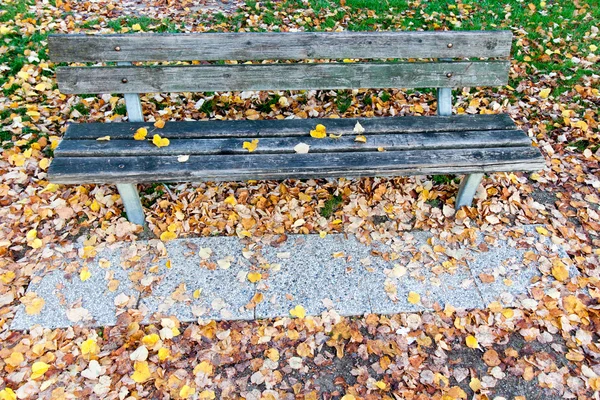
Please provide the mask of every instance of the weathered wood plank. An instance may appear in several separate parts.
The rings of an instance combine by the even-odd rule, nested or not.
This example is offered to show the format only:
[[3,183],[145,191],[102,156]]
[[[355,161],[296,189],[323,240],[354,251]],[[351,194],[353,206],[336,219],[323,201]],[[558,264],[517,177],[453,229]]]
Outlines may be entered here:
[[336,119],[324,118],[272,120],[231,120],[183,121],[167,122],[164,127],[158,131],[149,123],[76,123],[70,124],[63,140],[94,139],[108,135],[113,139],[130,139],[139,127],[147,127],[149,132],[158,133],[171,139],[198,138],[255,137],[272,137],[305,136],[318,124],[325,125],[328,133],[339,135],[350,135],[358,121],[365,130],[365,134],[445,132],[499,130],[513,130],[518,129],[508,114],[488,115],[417,116],[361,118],[346,118]]
[[[484,148],[526,146],[532,142],[521,130],[494,130],[492,131],[471,131],[405,134],[388,134],[366,135],[367,143],[355,142],[356,134],[350,134],[337,138],[314,139],[307,134],[303,137],[260,138],[255,154],[295,153],[294,147],[299,143],[309,144],[311,153],[323,153],[365,151],[375,152],[382,148],[388,151],[437,149]],[[244,141],[252,141],[253,137],[246,138],[198,139],[171,139],[168,147],[158,148],[149,141],[123,140],[100,141],[94,140],[67,140],[62,142],[54,152],[56,157],[132,156],[194,155],[213,154],[248,154],[248,150],[242,148]]]
[[331,153],[326,156],[316,153],[301,154],[213,155],[191,156],[187,162],[179,162],[175,156],[117,157],[59,157],[54,160],[49,171],[49,177],[52,182],[69,184],[78,183],[121,183],[162,181],[167,182],[210,180],[287,179],[318,178],[322,177],[423,175],[427,174],[520,171],[538,170],[546,164],[538,148],[528,146],[484,149],[421,150],[409,151]]
[[48,41],[51,59],[55,62],[162,61],[217,60],[274,60],[369,58],[457,58],[506,57],[510,54],[512,35],[510,31],[450,31],[444,32],[351,32],[237,33],[137,34],[93,35],[50,35]]
[[465,61],[463,62],[413,63],[301,63],[295,64],[225,65],[159,66],[145,67],[65,67],[57,69],[57,78],[61,93],[136,93],[265,90],[355,89],[366,88],[466,87],[471,86],[498,86],[507,84],[510,61]]

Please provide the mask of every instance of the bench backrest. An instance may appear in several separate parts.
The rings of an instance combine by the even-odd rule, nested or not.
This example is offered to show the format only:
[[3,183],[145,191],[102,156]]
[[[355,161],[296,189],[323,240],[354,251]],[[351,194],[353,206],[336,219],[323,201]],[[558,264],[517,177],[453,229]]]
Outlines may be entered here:
[[[443,88],[477,86],[499,86],[507,83],[512,35],[511,31],[455,31],[451,32],[342,32],[244,33],[138,34],[96,35],[50,35],[49,40],[50,58],[55,62],[88,62],[117,63],[117,65],[86,67],[61,67],[56,71],[60,91],[64,93],[131,93],[278,90],[385,88]],[[132,66],[130,62],[153,62],[164,62],[196,61],[185,65],[161,64]],[[225,64],[201,64],[197,61],[218,61],[233,60],[253,63]],[[373,60],[370,62],[351,62],[347,59]],[[285,62],[265,63],[261,60],[276,60]],[[327,60],[330,62],[309,62],[305,60]],[[432,63],[421,59],[436,59]],[[409,59],[398,63],[397,59]]]

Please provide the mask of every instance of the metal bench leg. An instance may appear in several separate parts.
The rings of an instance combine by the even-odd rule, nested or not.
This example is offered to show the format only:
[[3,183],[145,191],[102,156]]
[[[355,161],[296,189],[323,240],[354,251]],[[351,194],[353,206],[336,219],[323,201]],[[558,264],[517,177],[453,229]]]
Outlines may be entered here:
[[125,210],[127,214],[128,220],[133,223],[140,225],[145,226],[145,218],[144,213],[137,189],[137,185],[133,184],[117,184],[117,188],[123,202]]
[[474,196],[482,180],[484,173],[476,173],[464,176],[459,189],[456,199],[455,209],[457,210],[464,206],[471,206]]

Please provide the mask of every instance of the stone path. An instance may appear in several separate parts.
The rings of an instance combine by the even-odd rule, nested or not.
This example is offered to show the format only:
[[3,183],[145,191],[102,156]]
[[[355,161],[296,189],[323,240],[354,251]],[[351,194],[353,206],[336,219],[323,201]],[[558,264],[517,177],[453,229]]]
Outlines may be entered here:
[[[517,228],[528,233],[517,239],[511,239],[511,231],[507,231],[504,239],[488,247],[480,237],[479,245],[469,247],[441,242],[425,232],[406,233],[391,244],[375,243],[369,246],[359,243],[355,238],[342,235],[293,235],[277,246],[256,244],[246,245],[236,237],[213,237],[175,240],[164,244],[158,240],[119,244],[103,250],[92,260],[66,260],[63,268],[48,273],[33,282],[28,289],[29,296],[43,297],[45,304],[39,315],[28,315],[22,304],[10,328],[17,330],[27,329],[37,324],[50,328],[78,325],[99,326],[116,324],[117,314],[131,308],[138,309],[145,314],[148,322],[158,316],[175,315],[181,321],[195,321],[199,319],[256,319],[289,316],[289,310],[301,304],[310,316],[332,309],[344,316],[372,313],[383,314],[420,311],[449,306],[467,309],[486,307],[490,302],[499,299],[507,306],[514,306],[553,257],[560,256],[569,265],[568,256],[529,226]],[[92,276],[83,282],[79,275],[82,268],[87,268]],[[408,300],[410,291],[419,294],[419,302]],[[253,283],[248,279],[258,277],[258,281]]]

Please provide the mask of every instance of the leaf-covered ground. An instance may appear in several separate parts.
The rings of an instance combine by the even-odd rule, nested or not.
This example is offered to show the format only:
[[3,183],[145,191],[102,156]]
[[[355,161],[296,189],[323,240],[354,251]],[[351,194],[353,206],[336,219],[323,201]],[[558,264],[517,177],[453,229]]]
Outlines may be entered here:
[[[600,176],[598,32],[600,10],[596,1],[420,1],[316,0],[249,3],[228,15],[205,11],[192,1],[48,1],[4,0],[0,6],[0,140],[2,148],[0,165],[0,399],[29,398],[140,398],[357,399],[492,398],[496,396],[591,398],[600,398],[600,300]],[[53,64],[48,61],[46,35],[52,32],[120,32],[348,30],[510,29],[515,34],[510,82],[507,87],[455,90],[455,113],[509,113],[545,155],[548,168],[535,174],[494,174],[486,177],[474,207],[452,212],[457,180],[451,176],[322,181],[156,184],[142,187],[151,235],[237,235],[251,242],[254,238],[298,233],[343,232],[356,235],[363,241],[388,240],[400,231],[425,228],[448,240],[469,242],[481,230],[491,242],[503,227],[529,223],[546,224],[538,233],[565,247],[571,260],[549,259],[534,290],[514,308],[495,301],[487,309],[468,312],[447,308],[433,313],[342,318],[333,313],[306,319],[289,318],[251,322],[202,322],[185,325],[169,317],[142,327],[140,314],[124,313],[116,327],[100,329],[80,328],[13,332],[8,329],[18,305],[24,303],[30,313],[44,312],[44,305],[36,296],[23,296],[34,275],[60,266],[61,256],[55,245],[67,246],[77,239],[84,242],[82,257],[92,257],[99,245],[135,239],[141,232],[124,219],[118,194],[113,186],[58,186],[47,181],[45,174],[68,121],[120,121],[126,116],[121,95],[64,96],[57,89]],[[429,115],[436,113],[432,90],[386,90],[237,93],[154,94],[142,96],[145,114],[153,120],[270,118]],[[569,261],[581,272],[579,278],[565,276],[564,263]],[[85,280],[83,266],[69,266]]]

